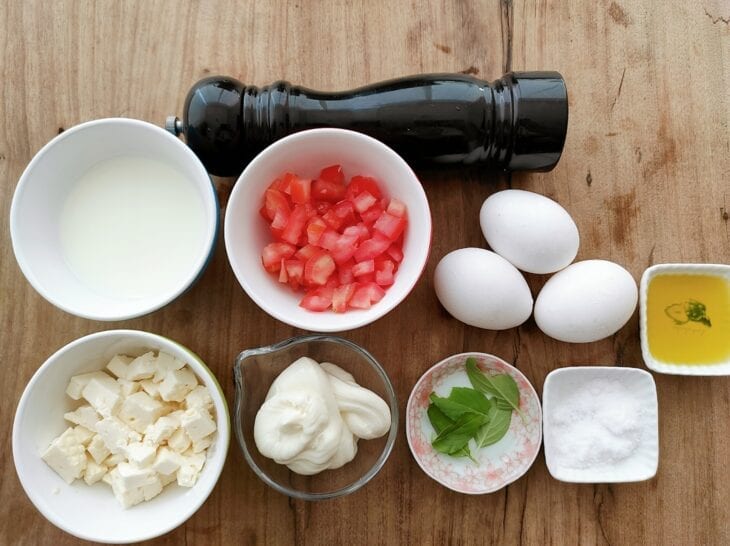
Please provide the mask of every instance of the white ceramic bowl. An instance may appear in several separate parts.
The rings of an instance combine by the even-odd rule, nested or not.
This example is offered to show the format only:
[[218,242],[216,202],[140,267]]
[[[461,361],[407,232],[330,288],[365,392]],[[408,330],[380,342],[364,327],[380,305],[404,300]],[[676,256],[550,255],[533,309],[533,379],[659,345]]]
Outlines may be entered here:
[[[435,365],[423,374],[412,390],[406,407],[406,428],[408,444],[417,463],[427,475],[449,489],[466,494],[484,494],[496,491],[519,479],[528,471],[534,462],[540,449],[542,436],[542,414],[539,397],[528,379],[517,369],[498,357],[483,353],[463,353],[448,357]],[[435,433],[427,414],[430,392],[435,392],[440,396],[448,396],[452,387],[471,387],[465,369],[466,360],[470,357],[475,358],[480,369],[490,375],[508,373],[517,383],[520,395],[520,407],[524,420],[513,412],[509,429],[504,437],[496,443],[472,452],[479,465],[463,457],[453,457],[435,451],[431,445]]]
[[[14,252],[22,272],[33,287],[50,303],[74,315],[97,320],[122,320],[143,315],[158,309],[173,300],[191,286],[203,271],[213,252],[219,217],[217,198],[209,176],[195,154],[181,141],[163,129],[143,121],[119,118],[109,118],[82,123],[58,135],[37,153],[23,172],[16,188],[10,211],[10,230]],[[175,283],[157,293],[137,298],[117,297],[99,292],[80,279],[68,265],[60,239],[60,223],[64,204],[75,183],[93,166],[101,161],[123,155],[142,156],[166,163],[188,177],[199,196],[204,220],[205,232],[184,270],[180,272]],[[159,203],[161,208],[170,203]]]
[[[147,332],[128,330],[113,330],[95,333],[73,341],[49,357],[33,376],[21,397],[15,417],[12,436],[13,459],[21,484],[32,502],[50,522],[67,532],[82,539],[107,543],[130,543],[149,539],[164,534],[185,522],[207,499],[221,474],[230,441],[230,420],[226,401],[215,376],[192,351],[169,339]],[[186,362],[209,390],[214,403],[218,430],[216,442],[208,449],[208,458],[196,484],[191,488],[180,487],[173,483],[165,487],[162,493],[153,499],[128,509],[123,509],[107,484],[99,482],[90,487],[80,479],[69,485],[42,460],[40,455],[50,442],[68,427],[62,415],[79,405],[64,393],[69,380],[75,374],[102,369],[111,357],[118,353],[141,354],[150,349],[162,350]]]
[[[369,324],[388,313],[406,297],[419,279],[428,258],[431,238],[431,219],[429,205],[421,183],[406,162],[386,145],[364,134],[336,128],[323,128],[299,132],[279,140],[260,153],[245,169],[236,183],[228,201],[224,224],[225,246],[231,266],[240,284],[257,305],[273,317],[295,327],[318,332],[335,332],[353,329]],[[268,227],[259,214],[265,191],[274,179],[289,171],[304,177],[317,178],[321,169],[332,164],[341,164],[347,178],[357,175],[371,176],[377,179],[388,196],[397,198],[407,205],[408,225],[404,239],[404,258],[395,277],[395,281],[382,300],[366,310],[349,310],[345,313],[322,312],[316,313],[303,309],[298,305],[304,293],[296,293],[264,270],[261,261],[262,250],[272,240]]]
[[[551,475],[557,480],[574,483],[607,483],[643,481],[651,478],[657,473],[659,452],[658,431],[658,408],[656,386],[651,374],[641,369],[606,366],[578,366],[556,369],[548,374],[543,387],[544,441],[546,465]],[[588,383],[594,380],[610,382],[616,381],[625,388],[623,392],[635,402],[640,411],[639,426],[642,434],[632,454],[620,461],[601,465],[595,464],[576,469],[573,462],[567,463],[560,455],[559,446],[564,440],[565,430],[561,431],[555,422],[556,414],[571,396],[585,394]],[[616,406],[608,409],[614,417],[624,408]],[[602,425],[591,423],[591,429]]]
[[[648,368],[656,372],[681,375],[709,376],[730,375],[730,359],[724,362],[709,364],[689,364],[682,362],[669,363],[655,358],[650,349],[648,338],[648,291],[651,280],[660,275],[704,275],[723,278],[730,284],[730,265],[714,264],[658,264],[647,268],[641,278],[640,289],[640,336],[643,359]],[[723,305],[719,302],[709,302],[715,305]],[[730,353],[730,336],[727,341]],[[708,313],[712,319],[712,314]]]

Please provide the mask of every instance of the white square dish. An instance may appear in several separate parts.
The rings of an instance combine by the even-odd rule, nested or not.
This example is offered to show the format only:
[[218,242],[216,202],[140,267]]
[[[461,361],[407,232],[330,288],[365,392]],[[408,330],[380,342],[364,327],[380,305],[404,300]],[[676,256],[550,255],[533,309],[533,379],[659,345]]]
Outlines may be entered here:
[[[723,278],[730,282],[730,265],[714,264],[658,264],[647,268],[641,278],[640,289],[639,318],[641,344],[643,360],[648,368],[654,371],[667,374],[704,376],[723,375],[730,375],[730,359],[723,362],[706,364],[679,362],[667,362],[655,357],[650,348],[649,339],[648,301],[649,293],[649,286],[653,278],[662,275],[702,275]],[[711,302],[707,302],[709,316],[714,316]],[[730,337],[727,342],[730,346]],[[683,332],[678,332],[679,336]]]
[[[574,483],[610,483],[643,481],[651,478],[657,473],[659,452],[658,433],[658,408],[656,386],[651,374],[641,369],[604,366],[582,366],[556,369],[547,376],[543,389],[543,431],[546,465],[551,475],[557,480]],[[618,440],[603,448],[590,440],[590,434],[602,430]],[[624,396],[624,405],[600,406],[601,396],[606,401],[615,394],[616,403]],[[633,428],[621,429],[621,418],[634,420]],[[602,449],[609,461],[590,460]],[[586,404],[585,410],[569,409],[571,402]],[[621,446],[632,448],[628,454],[621,453]],[[623,438],[619,438],[621,432],[627,433]]]

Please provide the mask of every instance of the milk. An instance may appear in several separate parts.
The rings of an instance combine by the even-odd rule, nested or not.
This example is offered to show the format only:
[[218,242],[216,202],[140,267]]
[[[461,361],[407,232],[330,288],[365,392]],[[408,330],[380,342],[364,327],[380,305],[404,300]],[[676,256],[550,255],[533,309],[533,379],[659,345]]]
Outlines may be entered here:
[[205,250],[205,211],[199,192],[192,181],[172,166],[157,160],[139,156],[121,156],[97,163],[75,183],[66,200],[60,218],[60,239],[63,254],[69,266],[83,283],[99,293],[116,298],[142,298],[171,292],[195,272]]

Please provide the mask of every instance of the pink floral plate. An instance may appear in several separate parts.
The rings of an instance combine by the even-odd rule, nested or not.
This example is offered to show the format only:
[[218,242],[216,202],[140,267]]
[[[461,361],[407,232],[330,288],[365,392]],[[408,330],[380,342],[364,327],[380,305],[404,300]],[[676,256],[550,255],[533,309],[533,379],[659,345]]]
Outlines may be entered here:
[[[406,433],[411,452],[419,465],[426,474],[449,489],[466,494],[482,494],[494,492],[513,482],[526,473],[533,463],[539,451],[542,438],[542,414],[539,397],[528,380],[519,370],[497,357],[483,353],[463,353],[448,357],[431,368],[419,379],[409,397],[406,413]],[[431,445],[431,441],[436,434],[427,416],[430,394],[435,391],[439,396],[448,396],[451,388],[459,386],[471,387],[464,367],[468,357],[474,357],[480,369],[487,374],[508,373],[517,383],[520,394],[520,408],[525,420],[514,414],[507,434],[497,443],[477,450],[471,449],[477,464],[465,457],[454,457],[436,452]]]

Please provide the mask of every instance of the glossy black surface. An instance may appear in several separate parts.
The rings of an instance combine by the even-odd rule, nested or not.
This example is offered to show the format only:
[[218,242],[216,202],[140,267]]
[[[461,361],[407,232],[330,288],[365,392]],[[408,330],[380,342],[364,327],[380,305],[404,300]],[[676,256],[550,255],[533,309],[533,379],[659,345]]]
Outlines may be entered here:
[[442,74],[422,75],[396,79],[344,92],[326,93],[279,82],[261,88],[246,86],[234,79],[217,77],[203,79],[191,89],[185,104],[183,129],[187,142],[212,174],[223,176],[237,176],[250,159],[272,142],[296,131],[318,127],[339,127],[363,132],[386,143],[413,164],[481,164],[507,170],[550,170],[560,158],[565,138],[568,118],[567,91],[562,77],[557,72],[523,72],[508,74],[491,84],[465,75]]

